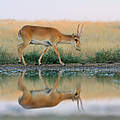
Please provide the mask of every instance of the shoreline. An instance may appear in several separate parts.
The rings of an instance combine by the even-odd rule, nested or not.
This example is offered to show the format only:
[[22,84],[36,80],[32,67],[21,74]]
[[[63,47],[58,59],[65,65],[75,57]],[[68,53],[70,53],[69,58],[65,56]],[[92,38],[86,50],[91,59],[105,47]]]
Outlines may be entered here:
[[62,70],[67,71],[82,71],[80,72],[85,71],[96,71],[101,72],[99,71],[104,72],[115,72],[120,73],[120,63],[107,64],[105,63],[99,63],[97,64],[83,64],[85,65],[79,64],[67,64],[64,66],[63,66],[59,64],[50,64],[34,65],[28,65],[26,66],[18,64],[6,64],[0,65],[0,69],[1,73],[3,71],[17,71],[19,72],[24,70],[25,69],[29,71],[30,70],[47,70],[45,71],[49,70],[53,70],[58,71]]

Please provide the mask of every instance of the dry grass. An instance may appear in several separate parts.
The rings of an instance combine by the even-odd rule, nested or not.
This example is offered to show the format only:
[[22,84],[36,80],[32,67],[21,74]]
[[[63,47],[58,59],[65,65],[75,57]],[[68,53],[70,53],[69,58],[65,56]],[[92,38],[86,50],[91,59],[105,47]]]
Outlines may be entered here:
[[[83,22],[75,21],[77,22],[71,21],[24,21],[6,20],[0,20],[0,47],[4,48],[2,49],[7,49],[7,50],[11,55],[16,56],[17,56],[17,45],[22,42],[22,40],[18,40],[17,37],[17,33],[19,29],[23,26],[27,24],[34,25],[47,26],[54,27],[61,31],[63,33],[67,34],[71,34],[76,32],[76,28],[79,23],[84,23],[85,25],[83,33],[81,39],[81,45],[82,51],[81,51],[84,56],[87,54],[93,56],[98,51],[99,51],[104,48],[106,50],[113,48],[112,49],[120,48],[120,22]],[[70,45],[62,45],[58,47],[62,47],[65,52],[67,53],[71,51],[72,51],[73,55],[77,55],[80,53],[77,51],[72,47],[74,49],[71,49]],[[29,52],[33,50],[39,50],[40,52],[43,50],[43,46],[39,46],[31,45],[25,49],[25,53]]]

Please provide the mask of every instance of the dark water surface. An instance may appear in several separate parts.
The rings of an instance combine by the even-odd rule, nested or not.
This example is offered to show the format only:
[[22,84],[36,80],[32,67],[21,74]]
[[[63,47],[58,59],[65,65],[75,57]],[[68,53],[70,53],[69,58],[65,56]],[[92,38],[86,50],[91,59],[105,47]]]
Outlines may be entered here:
[[[8,120],[9,119],[13,120],[16,119],[39,119],[39,118],[44,119],[77,119],[81,118],[82,119],[89,119],[93,120],[98,119],[114,119],[119,120],[120,118],[120,74],[117,72],[110,72],[84,71],[76,71],[78,72],[72,71],[62,71],[60,79],[58,85],[57,90],[63,92],[74,93],[78,85],[80,85],[80,90],[81,94],[80,95],[82,100],[83,106],[83,111],[81,105],[80,106],[80,111],[78,110],[76,101],[68,100],[63,101],[59,104],[57,106],[48,108],[32,109],[25,109],[18,103],[18,99],[22,94],[22,93],[18,88],[18,80],[20,76],[23,71],[21,70],[20,72],[16,71],[0,71],[0,118]],[[36,71],[26,71],[23,81],[27,89],[32,90],[39,90],[44,88],[45,81],[49,86],[52,89],[57,80],[60,73],[60,71],[50,70],[40,71],[34,70]]]

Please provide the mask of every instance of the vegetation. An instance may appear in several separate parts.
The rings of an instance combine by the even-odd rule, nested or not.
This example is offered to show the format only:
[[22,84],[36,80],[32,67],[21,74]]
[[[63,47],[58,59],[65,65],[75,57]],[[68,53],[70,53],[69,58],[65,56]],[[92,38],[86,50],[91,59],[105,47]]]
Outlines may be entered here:
[[[58,47],[62,49],[59,49],[62,61],[65,63],[83,63],[81,64],[88,63],[105,63],[120,62],[120,34],[120,22],[89,22],[69,21],[25,21],[5,20],[0,20],[0,64],[15,63],[16,63],[18,58],[17,45],[22,42],[22,40],[18,40],[17,35],[18,30],[23,26],[27,24],[34,25],[45,26],[54,27],[56,28],[63,33],[67,34],[71,34],[76,32],[77,25],[81,23],[84,23],[85,25],[82,36],[81,37],[81,52],[76,51],[71,45],[59,45]],[[24,50],[25,60],[30,64],[37,64],[38,62],[39,57],[41,53],[44,48],[41,46],[30,45]],[[44,64],[48,64],[59,63],[55,52],[51,49],[45,55],[42,60],[43,65]]]
[[120,62],[120,49],[112,50],[112,49],[105,51],[104,49],[100,50],[102,51],[96,52],[94,57],[88,56],[87,57],[86,61],[87,59],[87,62],[94,63],[109,63]]
[[7,53],[7,51],[2,49],[1,47],[0,49],[0,64],[13,64],[17,62],[17,61],[16,57],[12,56],[11,55]]
[[[86,55],[86,57],[83,57],[82,54],[80,54],[77,56],[73,56],[71,52],[70,52],[66,54],[62,49],[58,49],[60,53],[62,61],[67,64],[72,63],[78,63],[82,64],[89,63],[109,63],[120,62],[120,49],[113,50],[111,49],[106,51],[103,49],[100,51],[95,53],[95,56],[92,56]],[[42,64],[59,64],[59,62],[58,58],[56,54],[53,50],[54,49],[50,49],[43,57],[42,60]],[[6,50],[4,50],[0,49],[0,64],[7,64],[9,63],[14,64],[14,63],[16,64],[18,60],[17,58],[9,55]],[[25,54],[25,60],[26,60],[28,64],[38,64],[38,60],[40,56],[40,53],[37,51],[31,51],[33,52],[28,52],[30,53]]]

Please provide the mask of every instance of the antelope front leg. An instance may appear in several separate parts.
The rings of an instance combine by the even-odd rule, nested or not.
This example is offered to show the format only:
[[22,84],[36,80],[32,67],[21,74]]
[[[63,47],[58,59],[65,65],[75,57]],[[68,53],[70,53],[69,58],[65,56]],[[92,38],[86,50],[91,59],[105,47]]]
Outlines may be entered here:
[[53,47],[58,57],[59,61],[61,65],[65,65],[61,60],[60,55],[57,49],[56,45],[53,45]]
[[49,47],[48,47],[46,48],[45,48],[40,57],[38,61],[39,66],[41,64],[41,60],[43,56],[47,51]]
[[58,77],[54,86],[53,87],[52,92],[51,90],[50,94],[55,93],[58,86],[58,83],[60,79],[63,72],[63,70],[59,72]]
[[41,82],[44,82],[44,87],[45,89],[49,89],[49,86],[46,80],[44,79],[43,78],[41,74],[41,71],[39,69],[39,79],[43,81]]

